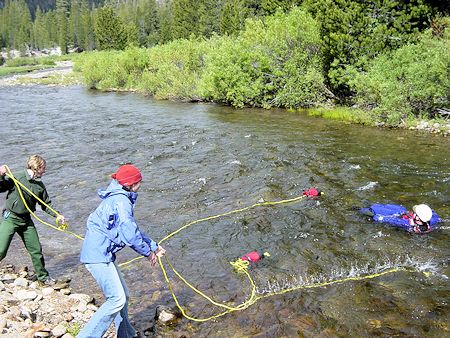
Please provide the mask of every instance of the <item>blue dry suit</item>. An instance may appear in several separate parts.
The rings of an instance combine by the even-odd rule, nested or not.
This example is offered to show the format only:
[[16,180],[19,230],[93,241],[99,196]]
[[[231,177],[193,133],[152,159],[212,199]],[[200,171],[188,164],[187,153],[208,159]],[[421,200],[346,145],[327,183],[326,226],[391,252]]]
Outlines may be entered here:
[[114,262],[116,258],[115,254],[126,246],[130,247],[138,253],[147,257],[158,248],[158,244],[144,234],[138,227],[134,219],[133,211],[137,197],[137,193],[124,190],[122,186],[115,180],[112,181],[106,190],[99,189],[98,194],[102,200],[101,204],[97,208],[89,217],[87,221],[87,229],[79,260],[83,263],[105,263]]
[[432,210],[432,217],[428,224],[428,228],[424,231],[419,229],[419,227],[415,225],[411,225],[410,220],[412,217],[412,213],[408,211],[405,207],[401,205],[391,204],[374,204],[369,207],[360,209],[361,213],[372,216],[374,221],[382,223],[386,223],[405,230],[409,232],[429,232],[437,229],[438,227],[437,223],[441,221],[438,215]]

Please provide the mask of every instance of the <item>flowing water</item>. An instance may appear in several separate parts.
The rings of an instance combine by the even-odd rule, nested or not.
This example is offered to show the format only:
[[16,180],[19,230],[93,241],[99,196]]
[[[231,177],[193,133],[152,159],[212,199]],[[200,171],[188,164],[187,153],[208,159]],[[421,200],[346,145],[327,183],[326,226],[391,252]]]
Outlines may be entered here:
[[[0,161],[15,171],[22,169],[27,157],[36,152],[48,160],[44,181],[56,207],[67,217],[73,232],[84,235],[86,218],[99,203],[96,190],[109,184],[109,176],[121,163],[132,162],[143,170],[144,179],[135,213],[138,224],[155,240],[159,240],[188,222],[252,205],[262,201],[276,201],[297,197],[308,187],[317,187],[326,193],[321,199],[260,207],[194,224],[164,242],[169,260],[190,283],[219,302],[238,305],[247,299],[252,290],[245,276],[234,272],[229,262],[252,250],[267,251],[272,255],[250,268],[260,299],[249,308],[201,323],[185,320],[161,333],[168,336],[219,337],[376,336],[441,337],[449,334],[449,218],[450,140],[444,137],[407,131],[370,128],[305,116],[280,110],[234,109],[215,105],[162,102],[133,93],[98,93],[79,87],[62,88],[32,86],[1,88]],[[156,305],[175,306],[159,267],[152,269],[146,260],[138,260],[123,268],[131,293],[130,313],[138,329],[143,330],[151,326]],[[54,277],[70,275],[75,291],[99,295],[99,289],[85,268],[78,263],[81,240],[38,224],[48,269]],[[440,230],[427,235],[412,235],[388,226],[372,223],[356,210],[373,202],[402,204],[409,208],[418,203],[429,203],[443,219]],[[191,316],[201,318],[212,316],[224,310],[212,305],[183,284],[169,270],[168,274],[181,304]],[[30,265],[29,257],[20,241],[16,237],[4,262]],[[313,287],[319,283],[372,275],[392,268],[401,269],[378,277]],[[137,256],[131,249],[124,249],[117,257],[120,263]],[[295,289],[275,296],[271,293]]]

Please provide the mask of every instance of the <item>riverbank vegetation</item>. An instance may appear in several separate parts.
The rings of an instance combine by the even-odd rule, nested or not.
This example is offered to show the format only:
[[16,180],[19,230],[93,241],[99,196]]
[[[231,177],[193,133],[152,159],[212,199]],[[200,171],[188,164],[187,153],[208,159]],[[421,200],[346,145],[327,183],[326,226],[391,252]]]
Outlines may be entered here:
[[[30,30],[28,46],[38,47],[59,44],[63,53],[73,46],[88,51],[75,61],[75,70],[80,71],[87,86],[102,90],[136,90],[163,99],[215,102],[240,107],[285,108],[295,110],[315,107],[314,114],[358,122],[392,126],[411,126],[416,119],[437,119],[442,122],[450,108],[450,53],[448,53],[450,21],[445,7],[434,1],[416,0],[406,3],[402,1],[324,0],[202,0],[197,3],[184,0],[150,1],[93,2],[93,7],[87,7],[86,1],[74,0],[69,4],[57,0],[55,8],[41,13],[36,9]],[[8,26],[10,30],[0,29],[3,45],[13,45],[20,35]],[[42,22],[53,22],[52,30],[47,29],[47,39],[41,43],[30,33],[45,26]],[[11,2],[7,1],[0,15],[13,14]],[[342,107],[332,113],[326,113],[326,107]]]
[[[257,19],[248,19],[244,29],[235,36],[214,36],[208,39],[179,39],[164,45],[147,48],[130,47],[122,51],[100,51],[83,55],[75,65],[82,73],[88,87],[100,89],[138,90],[161,99],[175,99],[193,101],[210,101],[240,107],[249,106],[253,107],[298,109],[316,107],[315,114],[361,123],[409,127],[418,119],[436,118],[436,111],[449,109],[450,78],[449,74],[450,64],[448,18],[440,18],[439,24],[442,29],[438,35],[431,28],[414,35],[414,41],[396,49],[380,52],[371,59],[364,60],[364,67],[359,63],[347,65],[340,70],[339,81],[334,81],[326,72],[330,65],[326,63],[324,42],[319,22],[305,8],[294,8],[287,14],[279,12],[271,16]],[[347,104],[347,109],[342,108],[327,113],[323,107],[332,107],[338,104]],[[328,70],[335,75],[336,70]]]
[[42,69],[51,68],[55,66],[54,59],[48,58],[36,58],[23,57],[19,58],[9,59],[4,62],[3,67],[0,67],[0,77],[5,76],[10,74],[25,73],[33,71]]

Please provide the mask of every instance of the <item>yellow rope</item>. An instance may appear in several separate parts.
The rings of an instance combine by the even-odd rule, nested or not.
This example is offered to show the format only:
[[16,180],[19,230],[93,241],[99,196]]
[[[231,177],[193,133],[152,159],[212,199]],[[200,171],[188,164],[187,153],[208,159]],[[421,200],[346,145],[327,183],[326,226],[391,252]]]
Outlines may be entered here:
[[[215,301],[189,283],[173,266],[165,256],[166,261],[170,268],[174,273],[183,283],[197,294],[204,298],[212,304],[227,309],[215,315],[204,318],[200,318],[189,315],[186,311],[180,304],[169,279],[165,268],[160,258],[157,259],[173,299],[177,307],[185,318],[197,322],[204,322],[212,320],[235,311],[241,311],[246,309],[261,299],[290,292],[301,289],[317,288],[352,281],[357,281],[379,277],[388,274],[400,271],[407,271],[408,269],[400,267],[389,269],[384,271],[362,276],[356,276],[350,277],[307,285],[300,285],[278,291],[270,292],[263,295],[256,295],[256,285],[248,271],[249,262],[238,258],[235,262],[230,262],[236,271],[240,273],[244,273],[252,287],[252,291],[249,297],[242,303],[235,306],[228,306]],[[266,202],[256,203],[250,206],[230,211],[225,213],[196,220],[188,223],[163,238],[160,242],[161,243],[169,239],[183,230],[194,224],[245,211],[258,206],[274,205],[298,201],[307,196],[302,195],[298,197],[290,199],[273,202]],[[139,257],[121,264],[126,265],[137,259],[143,257]]]
[[26,202],[23,194],[22,189],[32,196],[43,205],[54,213],[57,217],[61,215],[58,212],[52,208],[41,199],[22,183],[16,179],[7,165],[4,165],[7,171],[6,175],[15,183],[17,190],[22,201],[26,208],[30,213],[36,219],[43,224],[48,226],[56,230],[63,232],[68,233],[82,240],[84,238],[68,230],[67,229],[67,223],[61,225],[57,223],[57,227],[43,220],[36,215],[30,208]]
[[[251,286],[252,290],[249,297],[243,302],[235,306],[231,306],[217,302],[188,282],[173,266],[165,255],[166,262],[177,277],[194,292],[207,300],[212,304],[227,310],[205,318],[198,318],[190,316],[180,304],[169,279],[165,268],[158,256],[158,261],[172,297],[183,316],[190,320],[197,322],[204,322],[215,319],[232,312],[246,309],[261,299],[290,292],[301,289],[317,288],[342,283],[349,281],[357,281],[376,278],[388,274],[400,271],[408,271],[407,268],[398,267],[375,273],[363,276],[358,276],[348,277],[336,280],[323,282],[307,285],[300,285],[278,291],[270,292],[263,295],[256,296],[256,285],[248,271],[249,262],[245,260],[239,259],[230,263],[237,272],[245,274]],[[163,238],[159,243],[166,241],[183,230],[195,224],[206,221],[211,220],[245,211],[260,206],[276,205],[298,201],[307,196],[303,195],[292,199],[270,202],[260,202],[243,208],[237,209],[217,215],[207,217],[190,222]],[[23,202],[30,214],[43,224],[47,225],[56,230],[68,233],[84,241],[84,238],[60,226],[56,227],[38,217],[29,207],[25,201],[22,191],[23,188],[26,191],[43,205],[52,211],[58,216],[60,215],[57,211],[53,209],[43,201],[24,185],[15,178],[9,168],[5,166],[7,170],[7,176],[14,181]],[[140,256],[118,265],[124,266],[144,257]]]
[[[180,232],[185,229],[195,224],[211,220],[230,215],[238,213],[260,206],[264,206],[275,205],[285,203],[295,202],[307,197],[304,195],[293,198],[284,200],[277,201],[259,202],[249,206],[242,208],[229,211],[221,214],[210,216],[192,221],[184,225],[171,233],[165,237],[157,243],[161,244]],[[142,256],[136,257],[130,260],[123,263],[119,264],[119,267],[125,266],[139,259],[145,258]]]

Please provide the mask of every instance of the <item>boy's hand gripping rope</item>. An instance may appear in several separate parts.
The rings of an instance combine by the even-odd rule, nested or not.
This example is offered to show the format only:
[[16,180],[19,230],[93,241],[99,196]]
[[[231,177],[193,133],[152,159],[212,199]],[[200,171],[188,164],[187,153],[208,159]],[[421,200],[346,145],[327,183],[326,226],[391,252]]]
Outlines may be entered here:
[[68,233],[84,241],[83,237],[82,237],[72,232],[67,230],[68,225],[67,222],[61,224],[56,220],[56,226],[49,223],[43,220],[36,215],[30,208],[26,202],[23,194],[22,189],[35,198],[42,205],[43,205],[50,210],[56,215],[56,218],[61,215],[59,213],[47,204],[23,184],[16,179],[10,169],[6,164],[5,166],[7,171],[6,175],[13,181],[16,186],[17,190],[22,201],[28,211],[35,218],[41,223],[50,227],[56,230]]

